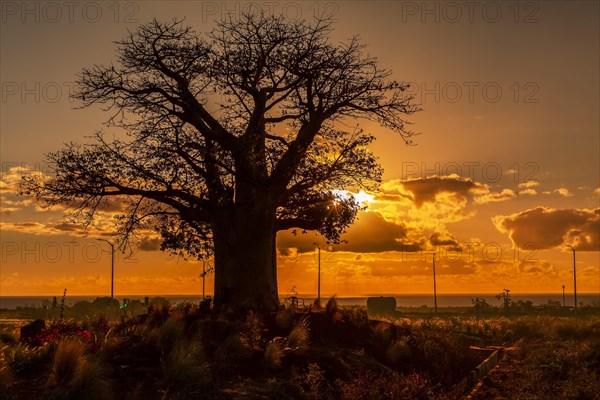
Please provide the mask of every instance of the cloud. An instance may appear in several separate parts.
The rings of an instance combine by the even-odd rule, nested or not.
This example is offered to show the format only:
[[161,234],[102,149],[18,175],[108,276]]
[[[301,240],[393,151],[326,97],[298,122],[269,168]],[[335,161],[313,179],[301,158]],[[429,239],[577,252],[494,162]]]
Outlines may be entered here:
[[600,208],[592,210],[588,209],[553,209],[540,206],[507,216],[497,216],[492,219],[498,230],[508,234],[513,243],[522,249],[531,248],[531,243],[539,249],[545,249],[572,244],[577,250],[588,251],[600,251]]
[[485,204],[491,202],[499,202],[513,199],[517,196],[514,191],[509,189],[503,189],[500,193],[495,193],[491,192],[474,198],[475,203],[480,204]]
[[139,250],[144,251],[156,251],[160,250],[160,246],[162,242],[161,239],[155,238],[142,238],[139,245]]
[[519,195],[528,195],[532,196],[537,195],[537,191],[535,189],[527,188],[529,189],[525,189],[518,192]]
[[448,233],[446,233],[434,232],[430,237],[429,239],[430,243],[434,246],[458,246],[458,242],[454,237],[454,236]]
[[[332,247],[337,251],[341,251],[357,253],[374,253],[390,251],[417,251],[424,245],[424,241],[416,241],[408,239],[409,228],[405,225],[387,221],[379,212],[361,212],[356,223],[350,226],[347,231],[342,237],[343,243]],[[288,257],[293,256],[297,253],[304,253],[312,251],[315,247],[313,243],[322,240],[316,234],[312,233],[294,235],[290,230],[278,233],[278,249],[281,255]]]
[[[466,203],[471,199],[477,204],[484,204],[492,202],[498,202],[513,199],[517,196],[514,191],[510,189],[504,189],[499,192],[492,192],[488,185],[473,181],[467,178],[462,178],[457,175],[453,174],[446,176],[435,176],[405,180],[392,180],[385,183],[381,186],[382,193],[386,196],[400,196],[401,198],[410,199],[417,208],[421,208],[425,203],[434,203],[439,202],[439,198],[443,195],[447,198],[453,198],[456,203]],[[375,201],[383,198],[381,197],[375,197]]]
[[570,197],[574,195],[566,188],[562,187],[554,190],[554,192],[559,194],[561,196],[566,197]]
[[434,203],[437,197],[441,193],[446,193],[454,195],[459,199],[465,199],[476,194],[489,194],[489,189],[486,185],[478,183],[466,178],[462,178],[456,175],[450,175],[448,176],[433,176],[425,178],[421,178],[411,179],[403,181],[399,180],[392,180],[385,183],[381,186],[381,190],[385,193],[390,194],[399,194],[411,199],[416,206],[420,207],[426,202]]
[[531,188],[536,187],[540,185],[539,181],[533,180],[528,180],[528,181],[518,184],[518,187],[521,188]]
[[558,274],[555,267],[550,263],[546,261],[541,261],[537,262],[520,262],[518,265],[518,269],[520,273],[529,274],[537,274],[542,275],[546,277],[557,278]]

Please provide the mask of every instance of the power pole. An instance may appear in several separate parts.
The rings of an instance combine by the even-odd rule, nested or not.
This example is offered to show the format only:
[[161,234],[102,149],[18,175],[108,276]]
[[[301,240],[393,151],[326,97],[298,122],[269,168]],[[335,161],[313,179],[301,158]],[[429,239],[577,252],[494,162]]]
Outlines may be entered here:
[[436,316],[438,312],[437,302],[437,298],[436,281],[436,270],[435,259],[436,255],[434,252],[433,257],[433,277],[434,297],[434,309]]
[[575,317],[577,317],[577,297],[576,276],[576,252],[574,248],[570,245],[565,245],[568,247],[572,250],[573,254],[573,263],[574,283],[574,307]]
[[318,283],[317,300],[319,305],[320,303],[320,297],[321,299],[320,292],[320,283],[321,279],[320,278],[321,260],[320,251],[321,251],[320,247],[318,243],[314,243],[315,246],[316,244],[318,255]]
[[97,240],[99,241],[103,241],[109,244],[111,248],[111,300],[114,299],[114,255],[115,251],[113,243],[105,239],[98,238]]

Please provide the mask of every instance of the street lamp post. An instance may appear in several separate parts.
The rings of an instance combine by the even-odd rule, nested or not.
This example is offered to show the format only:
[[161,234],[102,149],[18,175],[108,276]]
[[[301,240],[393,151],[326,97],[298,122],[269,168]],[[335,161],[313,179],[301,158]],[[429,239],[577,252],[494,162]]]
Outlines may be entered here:
[[314,245],[316,245],[318,253],[318,284],[317,301],[319,305],[320,303],[320,281],[321,283],[320,274],[321,260],[320,251],[321,251],[320,247],[318,243],[314,243]]
[[573,254],[573,262],[574,282],[574,308],[575,316],[577,316],[577,297],[576,276],[576,252],[573,246],[569,245],[565,245],[568,247],[572,250]]
[[114,299],[114,252],[115,254],[114,244],[106,239],[99,238],[97,240],[99,241],[103,241],[107,243],[111,246],[111,299]]

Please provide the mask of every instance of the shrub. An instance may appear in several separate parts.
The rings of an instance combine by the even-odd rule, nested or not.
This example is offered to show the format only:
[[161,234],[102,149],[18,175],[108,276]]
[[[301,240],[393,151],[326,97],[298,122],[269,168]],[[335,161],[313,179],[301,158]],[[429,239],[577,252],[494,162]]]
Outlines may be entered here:
[[387,348],[392,338],[392,334],[390,324],[386,322],[378,322],[372,329],[372,338],[375,343],[379,346],[384,347],[382,348]]
[[405,337],[398,340],[394,343],[389,346],[386,352],[386,358],[388,362],[395,366],[400,367],[405,365],[409,363],[412,356],[412,352],[409,344],[408,343],[409,337]]
[[159,344],[163,358],[166,359],[169,355],[177,342],[183,338],[184,334],[184,328],[183,323],[179,320],[175,318],[171,317],[160,327],[159,338]]
[[323,372],[317,363],[310,363],[305,373],[301,374],[296,377],[296,384],[302,397],[308,400],[317,400],[331,398],[332,396],[332,389],[328,383]]
[[329,299],[326,304],[326,312],[329,316],[333,316],[334,315],[338,312],[339,308],[336,298],[336,295],[332,295]]
[[278,311],[275,318],[275,322],[277,327],[283,331],[289,331],[293,324],[293,311],[289,309],[283,309]]
[[214,355],[214,359],[215,365],[218,370],[221,370],[225,368],[229,368],[234,364],[247,360],[251,355],[249,347],[241,338],[240,334],[235,333],[226,338],[216,349]]

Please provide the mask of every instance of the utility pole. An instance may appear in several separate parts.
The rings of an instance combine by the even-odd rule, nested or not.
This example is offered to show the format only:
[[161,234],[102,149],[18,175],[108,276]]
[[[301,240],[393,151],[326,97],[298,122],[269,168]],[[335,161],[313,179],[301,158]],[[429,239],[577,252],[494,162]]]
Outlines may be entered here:
[[214,272],[214,267],[210,267],[207,271],[206,266],[206,260],[203,260],[203,269],[201,273],[200,272],[200,276],[202,279],[202,299],[204,302],[205,298],[205,278],[207,274]]
[[434,298],[434,309],[436,316],[438,312],[437,302],[437,298],[436,281],[436,268],[435,261],[436,253],[433,253],[433,278]]
[[320,254],[321,250],[319,244],[315,242],[314,245],[316,245],[318,254],[318,280],[317,301],[320,306],[320,297],[321,299],[320,292],[320,287],[321,281],[320,277],[321,261],[321,256]]
[[574,283],[574,307],[575,317],[577,317],[577,297],[576,276],[576,252],[573,246],[569,245],[565,245],[568,247],[572,250],[573,254],[573,263]]
[[114,299],[114,252],[115,254],[114,244],[106,239],[99,238],[97,240],[99,241],[103,241],[107,243],[111,246],[111,300]]

